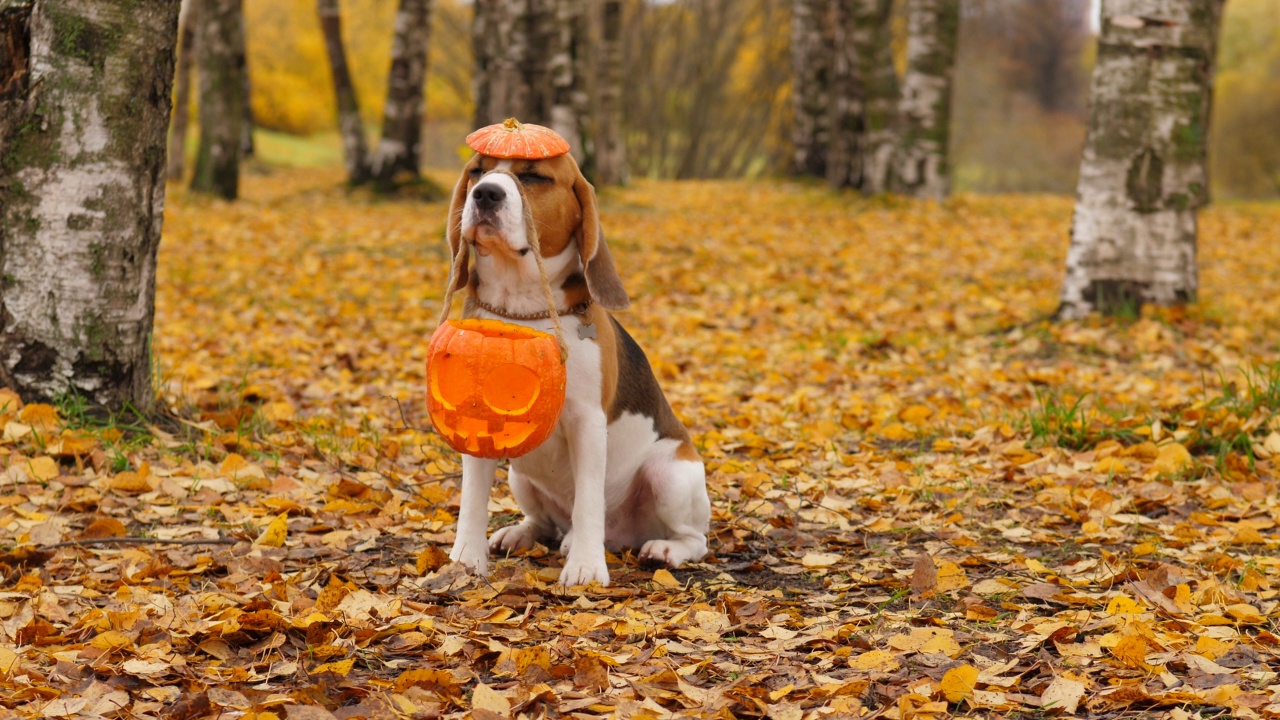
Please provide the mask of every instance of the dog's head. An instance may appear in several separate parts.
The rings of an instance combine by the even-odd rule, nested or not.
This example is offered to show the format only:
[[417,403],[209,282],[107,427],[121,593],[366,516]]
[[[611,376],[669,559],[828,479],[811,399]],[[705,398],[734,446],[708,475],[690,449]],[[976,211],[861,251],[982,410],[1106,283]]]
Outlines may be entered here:
[[[462,243],[470,243],[481,256],[495,256],[502,261],[518,262],[532,251],[534,233],[543,258],[556,257],[575,243],[586,284],[593,300],[609,310],[621,310],[629,307],[629,299],[622,286],[601,229],[594,189],[582,174],[573,157],[567,154],[542,160],[503,159],[477,154],[467,163],[453,192],[447,234],[452,254],[456,259]],[[472,281],[467,261],[468,253],[462,254],[454,288],[467,287]]]

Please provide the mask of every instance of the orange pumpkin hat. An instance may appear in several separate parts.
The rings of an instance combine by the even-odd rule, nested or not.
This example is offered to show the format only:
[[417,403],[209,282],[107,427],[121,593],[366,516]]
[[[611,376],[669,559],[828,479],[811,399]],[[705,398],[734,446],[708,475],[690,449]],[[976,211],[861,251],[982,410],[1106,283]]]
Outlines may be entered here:
[[514,118],[509,118],[503,122],[487,126],[470,133],[466,139],[466,144],[479,154],[502,159],[516,159],[535,160],[551,158],[566,154],[570,149],[569,143],[555,131],[542,125],[521,123]]

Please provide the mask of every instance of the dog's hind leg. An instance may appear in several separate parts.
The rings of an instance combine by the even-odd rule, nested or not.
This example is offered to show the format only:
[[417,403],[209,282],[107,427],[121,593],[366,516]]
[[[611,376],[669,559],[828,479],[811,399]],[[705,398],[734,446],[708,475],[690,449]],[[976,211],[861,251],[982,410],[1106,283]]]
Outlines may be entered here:
[[514,497],[524,516],[519,523],[501,528],[495,532],[488,542],[491,551],[504,551],[508,552],[531,549],[537,541],[549,545],[556,540],[559,533],[556,524],[549,513],[543,495],[527,478],[512,467],[508,473],[508,483]]
[[644,476],[641,481],[650,482],[653,493],[653,512],[663,528],[663,536],[645,542],[638,557],[642,561],[662,563],[670,567],[677,567],[687,562],[701,559],[708,551],[706,535],[709,528],[710,504],[705,485],[705,467],[698,460],[683,460],[670,456],[650,460],[641,471]]

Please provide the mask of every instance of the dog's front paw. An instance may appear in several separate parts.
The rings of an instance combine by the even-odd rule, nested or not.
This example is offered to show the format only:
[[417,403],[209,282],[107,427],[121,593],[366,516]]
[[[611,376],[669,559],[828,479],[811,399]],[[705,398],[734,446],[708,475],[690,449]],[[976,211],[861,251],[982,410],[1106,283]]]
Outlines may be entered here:
[[488,576],[487,560],[488,552],[485,542],[466,542],[459,538],[454,545],[449,556],[452,561],[463,564],[473,573],[480,576]]
[[511,552],[532,549],[540,536],[534,524],[526,519],[515,525],[504,527],[495,532],[489,541],[489,547],[491,551],[502,551]]
[[582,558],[578,556],[567,557],[565,565],[558,579],[558,584],[565,586],[586,585],[594,581],[599,583],[603,586],[609,586],[609,571],[602,551],[595,558]]

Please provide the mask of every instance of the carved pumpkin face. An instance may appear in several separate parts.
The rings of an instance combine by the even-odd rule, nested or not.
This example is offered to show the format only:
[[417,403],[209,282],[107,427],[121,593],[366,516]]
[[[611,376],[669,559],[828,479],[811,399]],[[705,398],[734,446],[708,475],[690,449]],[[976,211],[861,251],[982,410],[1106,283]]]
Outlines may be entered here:
[[545,333],[499,321],[470,319],[443,323],[434,333],[428,349],[427,370],[428,383],[427,402],[433,425],[451,447],[465,454],[486,458],[517,457],[537,447],[552,433],[564,402],[566,375],[556,338]]

